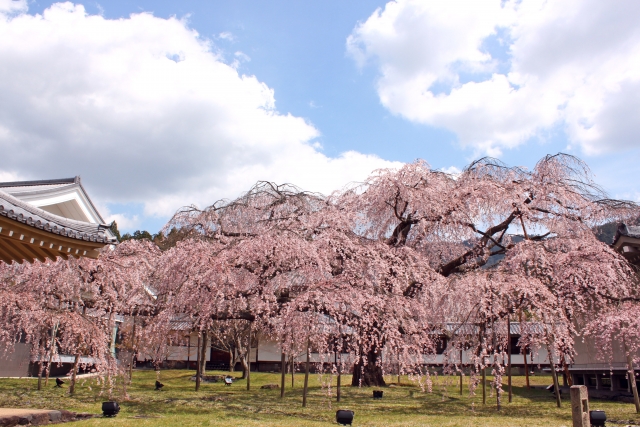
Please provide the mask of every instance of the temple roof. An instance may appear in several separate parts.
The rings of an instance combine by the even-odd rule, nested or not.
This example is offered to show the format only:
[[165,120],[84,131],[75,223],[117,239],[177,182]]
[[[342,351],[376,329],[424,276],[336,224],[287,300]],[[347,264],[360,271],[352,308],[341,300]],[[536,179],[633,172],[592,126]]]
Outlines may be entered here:
[[80,177],[76,176],[72,178],[26,181],[4,182],[0,183],[0,190],[30,204],[57,215],[85,222],[100,223],[105,223],[83,186]]
[[12,261],[18,262],[51,259],[86,256],[96,258],[104,246],[117,243],[117,239],[113,235],[84,190],[79,177],[69,179],[13,182],[0,183],[0,259],[8,263]]
[[632,226],[622,223],[619,225],[613,240],[612,247],[619,252],[633,264],[640,266],[640,226]]

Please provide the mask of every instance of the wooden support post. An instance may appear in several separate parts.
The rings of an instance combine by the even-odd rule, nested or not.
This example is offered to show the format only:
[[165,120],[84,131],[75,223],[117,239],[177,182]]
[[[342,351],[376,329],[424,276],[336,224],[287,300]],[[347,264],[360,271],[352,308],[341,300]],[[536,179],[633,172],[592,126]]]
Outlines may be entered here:
[[632,391],[635,406],[636,410],[636,413],[640,413],[640,400],[636,381],[635,376],[635,371],[633,362],[633,358],[627,347],[626,342],[624,342],[624,350],[626,354],[627,359],[628,377],[629,384]]
[[482,395],[483,405],[486,405],[486,367],[483,366],[482,371]]
[[511,316],[507,315],[507,337],[508,343],[507,341],[508,364],[507,368],[508,380],[508,403],[512,403],[512,362],[511,357],[512,349],[511,340],[510,317]]
[[251,322],[249,323],[248,336],[247,351],[246,358],[248,366],[247,371],[247,389],[249,392],[250,388],[250,381],[251,363],[250,356],[251,348],[252,328],[252,324]]
[[306,355],[305,374],[303,390],[303,402],[301,406],[306,407],[307,403],[308,385],[309,372],[310,364],[310,342],[309,337],[307,341],[306,351]]
[[[529,371],[527,361],[527,354],[528,350],[527,346],[523,346],[525,347],[521,347],[521,353],[523,353],[526,384],[527,389],[530,389],[529,375]],[[520,329],[521,328],[522,328],[523,321],[522,316],[522,312],[520,309],[519,314]],[[520,334],[522,337],[522,331],[521,329],[521,334]]]
[[336,351],[336,355],[337,373],[337,402],[340,402],[341,398],[341,354],[340,356],[340,360],[337,360],[338,358],[338,354]]
[[195,391],[199,391],[200,387],[201,379],[200,367],[201,367],[200,359],[201,361],[201,353],[200,349],[201,345],[201,332],[198,333],[197,351],[196,370],[196,380]]
[[463,394],[463,372],[462,368],[463,356],[463,351],[464,350],[460,349],[460,372],[459,391],[461,397]]
[[76,380],[78,368],[79,363],[80,355],[79,353],[76,353],[72,370],[72,374],[70,383],[69,392],[70,395],[73,395],[75,391]]
[[285,386],[286,366],[286,356],[283,350],[281,353],[281,385],[280,398],[284,398],[285,391],[284,393]]
[[295,369],[294,356],[295,355],[291,354],[290,359],[291,377],[291,387],[293,390],[294,386],[295,374]]

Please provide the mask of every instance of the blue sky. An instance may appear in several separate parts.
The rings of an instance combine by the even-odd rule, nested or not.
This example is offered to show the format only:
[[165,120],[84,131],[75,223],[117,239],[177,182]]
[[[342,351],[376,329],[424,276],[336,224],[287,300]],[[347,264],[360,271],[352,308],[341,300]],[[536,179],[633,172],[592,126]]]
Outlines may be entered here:
[[[18,77],[0,90],[38,103],[23,109],[0,104],[0,146],[14,156],[0,161],[0,178],[35,179],[79,175],[108,218],[117,220],[125,232],[140,228],[157,232],[176,209],[185,204],[209,205],[219,198],[236,196],[258,179],[291,181],[309,189],[327,192],[365,176],[371,170],[423,158],[435,168],[461,168],[475,158],[491,154],[510,164],[531,167],[545,154],[567,151],[587,160],[602,185],[616,197],[640,199],[637,171],[640,142],[634,138],[640,127],[636,98],[640,91],[639,63],[628,58],[640,45],[640,36],[631,21],[626,27],[620,16],[632,15],[638,6],[621,0],[613,12],[597,15],[597,3],[548,7],[540,2],[452,2],[448,9],[433,2],[335,1],[137,1],[79,2],[61,7],[53,2],[0,0],[6,16],[1,30],[21,47],[21,54],[0,45],[0,61],[11,64],[3,77],[30,75],[41,87]],[[125,51],[129,45],[132,53],[166,51],[163,68],[167,58],[195,68],[155,76],[151,62],[147,66]],[[614,36],[594,44],[574,22],[606,28],[615,22]],[[222,82],[204,95],[198,93],[199,80],[188,86],[191,78]],[[149,72],[153,87],[141,94],[138,88]],[[154,18],[133,20],[130,15],[145,12]],[[50,44],[46,52],[30,47]],[[74,18],[71,28],[59,23]],[[96,63],[110,65],[96,72]],[[44,14],[45,19],[21,19]]]

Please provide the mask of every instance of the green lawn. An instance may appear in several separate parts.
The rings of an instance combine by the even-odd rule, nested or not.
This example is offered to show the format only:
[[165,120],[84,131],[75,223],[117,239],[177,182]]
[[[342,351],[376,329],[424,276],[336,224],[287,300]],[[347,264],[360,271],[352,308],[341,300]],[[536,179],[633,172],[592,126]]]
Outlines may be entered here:
[[[280,382],[279,374],[252,373],[252,390],[247,392],[245,380],[241,380],[228,387],[221,383],[204,384],[199,392],[194,392],[194,382],[188,380],[195,372],[182,370],[163,370],[160,377],[166,388],[161,392],[154,391],[155,371],[136,371],[132,385],[128,389],[130,400],[125,401],[119,393],[114,393],[114,398],[120,402],[122,409],[118,417],[107,419],[99,418],[76,422],[73,426],[177,426],[315,426],[335,424],[335,412],[338,408],[355,410],[354,425],[359,426],[546,426],[571,426],[571,412],[569,403],[564,401],[562,409],[557,409],[551,395],[543,390],[528,390],[524,388],[524,377],[514,377],[514,401],[508,405],[505,395],[502,411],[496,411],[495,396],[488,397],[487,405],[483,407],[480,389],[476,396],[470,396],[465,383],[463,397],[458,394],[458,378],[434,378],[433,393],[423,393],[405,377],[401,387],[386,387],[383,400],[371,400],[371,389],[343,387],[342,402],[338,403],[321,387],[318,375],[310,375],[310,394],[307,408],[301,408],[303,375],[296,374],[294,390],[290,388],[290,376],[287,377],[286,398],[280,399],[280,390],[261,390],[260,385]],[[78,386],[76,396],[68,397],[66,389],[55,388],[53,381],[44,391],[36,391],[37,381],[33,379],[0,379],[0,407],[27,407],[71,410],[78,412],[101,413],[101,402],[108,399],[100,394],[101,388],[94,379],[83,380]],[[640,425],[640,416],[636,415],[634,405],[595,400],[591,402],[591,409],[604,409],[610,419],[633,420]],[[546,385],[551,383],[551,377],[532,377],[532,384]],[[350,383],[350,377],[343,377],[343,383]]]

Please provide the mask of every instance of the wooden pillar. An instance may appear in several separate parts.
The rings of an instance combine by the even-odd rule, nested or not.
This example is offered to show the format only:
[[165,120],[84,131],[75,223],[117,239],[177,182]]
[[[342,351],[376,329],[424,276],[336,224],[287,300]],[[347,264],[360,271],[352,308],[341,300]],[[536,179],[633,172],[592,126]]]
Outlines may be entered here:
[[482,369],[482,395],[483,405],[486,405],[486,367],[483,366]]
[[626,342],[624,344],[624,349],[626,354],[628,367],[628,379],[630,387],[632,391],[635,406],[636,410],[636,413],[640,413],[640,400],[636,381],[635,377],[635,373],[633,361],[633,358],[627,347]]
[[459,388],[459,392],[462,397],[463,394],[463,371],[462,367],[463,355],[463,351],[464,350],[460,349],[460,375]]
[[338,352],[336,352],[336,357],[337,371],[338,376],[337,377],[337,402],[340,402],[341,398],[341,354],[339,355],[340,360],[337,360],[338,358]]
[[507,370],[508,376],[508,402],[512,404],[512,364],[511,355],[512,351],[511,338],[510,321],[510,317],[511,316],[507,315],[507,336],[508,344],[507,342],[508,364]]
[[197,350],[196,353],[197,357],[196,364],[196,380],[195,391],[199,391],[201,382],[201,374],[200,370],[201,366],[200,360],[201,362],[201,353],[200,349],[201,345],[201,332],[198,332]]
[[294,356],[295,355],[291,354],[290,359],[291,377],[291,386],[292,390],[294,388],[295,374],[295,367]]
[[251,346],[252,328],[252,324],[251,322],[249,323],[248,336],[247,351],[246,358],[248,366],[247,371],[247,390],[250,390],[250,379],[251,365],[250,354]]

